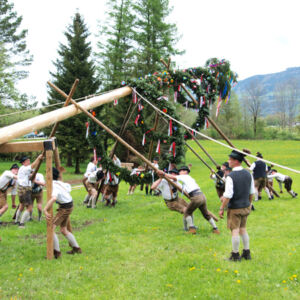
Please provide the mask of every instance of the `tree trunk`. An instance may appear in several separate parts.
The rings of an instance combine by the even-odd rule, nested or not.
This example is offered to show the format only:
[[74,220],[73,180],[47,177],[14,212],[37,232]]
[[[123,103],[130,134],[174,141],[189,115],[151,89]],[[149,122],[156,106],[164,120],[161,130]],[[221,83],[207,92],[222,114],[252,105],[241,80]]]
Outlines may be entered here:
[[73,166],[72,161],[72,155],[71,154],[67,154],[67,167],[72,167]]
[[253,119],[254,133],[254,137],[256,137],[257,128],[256,124],[257,126],[257,118],[255,115]]
[[81,159],[77,158],[75,160],[75,174],[80,174],[81,173],[80,170],[80,160]]

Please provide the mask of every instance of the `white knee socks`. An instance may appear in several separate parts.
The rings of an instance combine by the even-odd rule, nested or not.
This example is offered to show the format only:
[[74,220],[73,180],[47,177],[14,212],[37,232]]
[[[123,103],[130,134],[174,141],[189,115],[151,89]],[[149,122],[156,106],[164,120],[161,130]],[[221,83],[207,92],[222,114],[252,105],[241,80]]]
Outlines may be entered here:
[[65,236],[72,246],[72,247],[79,248],[79,246],[76,240],[74,235],[73,234],[69,232],[66,236]]
[[60,251],[59,241],[57,236],[54,232],[53,239],[54,250],[61,252]]
[[249,238],[248,233],[244,233],[246,234],[241,235],[244,247],[245,250],[248,250],[249,248]]
[[238,253],[239,251],[240,237],[238,236],[232,236],[232,250],[234,253]]

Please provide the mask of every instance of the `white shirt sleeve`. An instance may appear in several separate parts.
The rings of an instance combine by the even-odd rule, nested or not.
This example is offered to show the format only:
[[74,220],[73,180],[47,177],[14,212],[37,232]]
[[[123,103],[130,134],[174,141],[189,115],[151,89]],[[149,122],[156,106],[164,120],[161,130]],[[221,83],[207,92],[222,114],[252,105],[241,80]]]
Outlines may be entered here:
[[231,177],[227,176],[226,178],[225,187],[225,192],[223,193],[223,197],[231,199],[233,196],[233,181]]
[[251,174],[251,182],[250,191],[250,195],[256,194],[255,193],[255,189],[253,176]]
[[249,169],[252,171],[253,171],[256,165],[255,163],[256,162],[252,163]]
[[121,162],[118,157],[115,161],[114,159],[114,164],[119,167],[121,167]]

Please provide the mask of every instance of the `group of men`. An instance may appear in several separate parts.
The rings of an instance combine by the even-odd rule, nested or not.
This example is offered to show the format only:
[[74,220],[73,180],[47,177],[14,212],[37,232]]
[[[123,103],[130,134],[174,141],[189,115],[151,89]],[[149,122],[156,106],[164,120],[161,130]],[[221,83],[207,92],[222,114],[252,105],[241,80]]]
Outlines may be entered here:
[[[43,155],[39,155],[33,163],[30,162],[30,158],[25,156],[20,159],[20,168],[17,164],[13,164],[9,170],[4,171],[0,178],[0,225],[2,224],[1,217],[8,209],[7,198],[7,193],[9,188],[12,188],[11,194],[14,201],[17,193],[19,197],[19,204],[16,210],[14,223],[20,228],[25,228],[25,224],[32,218],[33,201],[37,200],[38,216],[38,220],[41,221],[42,212],[44,212],[47,220],[52,220],[53,226],[54,252],[54,257],[57,258],[61,256],[59,245],[59,241],[55,233],[56,226],[60,226],[61,231],[68,241],[72,249],[66,253],[71,254],[80,253],[82,252],[73,234],[68,230],[67,226],[69,221],[69,217],[73,208],[73,201],[70,194],[71,190],[71,186],[68,184],[61,181],[61,173],[62,172],[53,167],[53,178],[52,197],[47,203],[44,209],[42,209],[43,201],[43,188],[45,184],[44,176],[40,173],[34,174],[34,171],[43,159]],[[49,210],[55,201],[59,206],[57,214],[52,219]],[[15,202],[13,202],[13,206],[15,206]]]
[[[257,153],[258,160],[252,164],[248,170],[241,166],[245,155],[233,149],[229,156],[228,162],[224,163],[211,178],[215,180],[217,193],[221,201],[219,215],[222,219],[227,209],[227,226],[231,232],[232,251],[229,260],[236,261],[251,259],[249,240],[249,236],[246,229],[247,219],[251,211],[253,199],[258,200],[261,196],[262,189],[266,187],[267,180],[276,178],[279,183],[284,183],[286,190],[294,197],[298,196],[292,189],[292,178],[279,173],[275,170],[268,168],[262,160],[262,153]],[[174,167],[167,172],[157,170],[158,179],[154,180],[154,172],[151,190],[159,190],[168,208],[183,214],[184,229],[192,234],[196,234],[196,226],[194,225],[193,214],[196,209],[200,210],[203,216],[211,225],[213,234],[221,234],[215,223],[217,219],[207,208],[207,200],[196,181],[189,175],[190,167],[182,166],[178,170]],[[37,198],[39,217],[40,221],[42,212],[43,187],[45,183],[43,175],[39,173],[32,177],[33,171],[44,158],[41,154],[32,164],[27,156],[20,159],[21,167],[15,164],[1,175],[0,180],[0,225],[2,216],[8,208],[7,201],[7,190],[12,187],[12,195],[14,200],[17,190],[20,202],[16,212],[15,223],[21,228],[25,228],[25,223],[29,221],[32,213],[33,200]],[[58,212],[53,219],[54,256],[58,259],[61,255],[59,241],[55,233],[55,228],[59,225],[62,234],[66,237],[72,249],[66,253],[73,254],[82,252],[74,236],[68,226],[69,218],[73,208],[73,200],[70,194],[71,186],[61,180],[61,170],[53,169],[53,190],[51,199],[47,203],[43,211],[47,220],[51,219],[49,211],[55,201],[59,206]],[[83,183],[88,193],[84,201],[88,207],[95,208],[98,195],[100,182],[104,181],[102,192],[107,205],[116,206],[119,183],[119,177],[114,173],[108,170],[103,171],[101,166],[98,167],[98,160],[92,157],[84,175]],[[179,196],[179,191],[186,194],[190,200],[189,204]],[[114,154],[113,161],[116,166],[122,166],[120,161]],[[239,251],[240,237],[243,243],[243,251],[241,255]],[[273,199],[269,189],[265,189],[270,199]],[[135,172],[141,172],[146,170],[139,168]]]
[[[86,204],[87,208],[91,208],[95,209],[97,201],[99,196],[99,192],[102,192],[103,196],[103,200],[107,203],[104,205],[114,207],[117,203],[117,198],[119,187],[120,181],[118,175],[113,172],[109,170],[102,170],[101,164],[98,168],[98,160],[95,156],[91,157],[91,158],[84,175],[83,182],[84,187],[86,188],[87,194],[84,200],[84,204]],[[121,162],[118,157],[114,154],[113,159],[114,166],[121,167]]]

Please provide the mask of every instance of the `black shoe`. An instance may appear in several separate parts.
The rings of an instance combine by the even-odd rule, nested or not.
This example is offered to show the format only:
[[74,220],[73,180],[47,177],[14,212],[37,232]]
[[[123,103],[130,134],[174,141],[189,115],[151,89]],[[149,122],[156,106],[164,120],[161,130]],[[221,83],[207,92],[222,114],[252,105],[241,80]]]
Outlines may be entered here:
[[269,200],[272,200],[274,198],[270,197]]
[[250,250],[249,249],[245,250],[244,248],[242,255],[241,254],[241,258],[244,258],[246,260],[251,260]]
[[2,221],[0,221],[0,227],[2,225]]
[[253,204],[252,203],[251,210],[254,211],[255,211],[255,208]]
[[60,257],[61,257],[61,252],[54,249],[54,258],[57,259]]
[[91,208],[91,206],[89,205],[87,205],[86,208]]
[[241,261],[241,258],[239,252],[237,253],[231,252],[231,256],[227,259],[230,261]]
[[19,226],[20,224],[20,222],[16,222],[13,224]]
[[258,196],[258,200],[261,200],[263,198],[260,196]]
[[273,201],[274,197],[274,196],[272,195],[271,197]]

